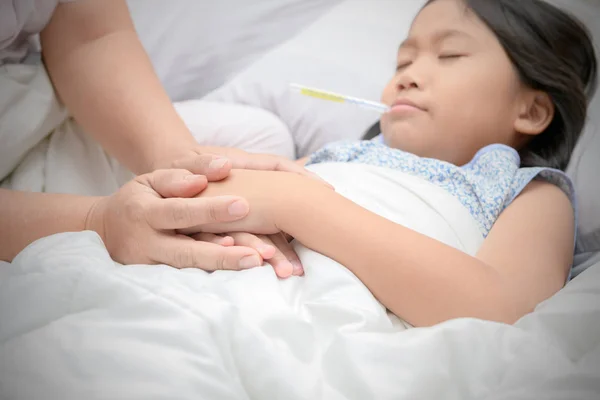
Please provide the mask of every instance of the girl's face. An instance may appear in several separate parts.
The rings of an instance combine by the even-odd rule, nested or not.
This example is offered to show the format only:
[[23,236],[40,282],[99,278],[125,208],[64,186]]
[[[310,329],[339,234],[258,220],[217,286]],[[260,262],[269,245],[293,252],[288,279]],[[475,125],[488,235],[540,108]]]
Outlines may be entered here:
[[407,39],[399,48],[396,73],[383,92],[382,101],[393,108],[381,118],[381,126],[386,142],[390,146],[422,156],[444,160],[459,165],[468,163],[479,149],[493,143],[503,143],[517,148],[521,139],[514,125],[522,109],[521,97],[525,90],[510,60],[491,30],[481,21],[459,0],[437,0],[424,8],[413,22]]

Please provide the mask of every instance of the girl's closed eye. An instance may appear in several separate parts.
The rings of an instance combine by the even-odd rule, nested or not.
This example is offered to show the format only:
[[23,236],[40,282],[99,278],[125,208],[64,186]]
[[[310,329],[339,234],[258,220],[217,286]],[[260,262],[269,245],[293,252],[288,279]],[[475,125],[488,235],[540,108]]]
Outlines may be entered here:
[[461,58],[466,57],[466,54],[458,53],[449,53],[445,54],[440,54],[438,57],[438,59],[443,60],[453,60]]
[[412,61],[402,61],[404,62],[399,62],[396,67],[396,72],[400,72],[405,69],[412,64]]

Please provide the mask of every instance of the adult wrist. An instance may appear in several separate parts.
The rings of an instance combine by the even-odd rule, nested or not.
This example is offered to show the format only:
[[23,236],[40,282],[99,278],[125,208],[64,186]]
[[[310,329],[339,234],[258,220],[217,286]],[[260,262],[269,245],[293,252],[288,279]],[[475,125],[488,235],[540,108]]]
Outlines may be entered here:
[[106,236],[104,220],[103,216],[105,207],[104,204],[106,201],[107,197],[96,197],[91,199],[91,200],[86,213],[83,225],[83,229],[86,231],[92,231],[98,234],[103,242],[106,244]]
[[150,173],[158,169],[165,169],[172,168],[175,161],[190,155],[192,150],[198,151],[198,143],[188,130],[168,138],[159,141],[155,139],[142,153],[141,159],[134,172],[138,174]]

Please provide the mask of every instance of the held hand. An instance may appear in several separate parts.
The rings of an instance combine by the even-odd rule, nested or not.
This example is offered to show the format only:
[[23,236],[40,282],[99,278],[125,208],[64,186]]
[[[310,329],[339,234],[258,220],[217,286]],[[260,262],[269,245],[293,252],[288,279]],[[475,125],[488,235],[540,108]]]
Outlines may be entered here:
[[274,250],[271,256],[263,255],[263,258],[272,265],[278,277],[282,278],[286,278],[292,275],[297,276],[303,275],[304,271],[300,259],[283,233],[279,233],[266,236],[264,235],[255,235],[247,233],[236,233],[232,235],[235,245],[253,248],[260,252],[259,249],[270,248]]
[[251,209],[248,215],[244,219],[225,223],[211,223],[178,230],[182,233],[191,234],[202,232],[209,233],[245,232],[266,235],[282,232],[278,225],[278,221],[283,213],[294,212],[289,204],[293,196],[302,196],[305,191],[312,186],[317,187],[322,190],[329,190],[317,181],[293,173],[266,171],[232,170],[229,177],[223,181],[210,183],[206,189],[200,194],[198,198],[208,198],[218,196],[238,196],[245,199],[249,202]]
[[193,198],[206,188],[207,182],[205,177],[192,174],[184,170],[158,170],[152,173],[139,176],[125,185],[116,194],[101,199],[91,209],[86,222],[86,229],[94,230],[100,234],[109,252],[115,261],[125,264],[156,264],[163,263],[178,268],[196,267],[209,271],[220,270],[237,270],[250,268],[262,265],[262,258],[256,250],[248,247],[233,246],[225,247],[217,244],[197,241],[187,236],[178,233],[177,230],[207,224],[240,220],[246,217],[249,211],[248,203],[242,198],[235,196],[223,196],[199,198]]

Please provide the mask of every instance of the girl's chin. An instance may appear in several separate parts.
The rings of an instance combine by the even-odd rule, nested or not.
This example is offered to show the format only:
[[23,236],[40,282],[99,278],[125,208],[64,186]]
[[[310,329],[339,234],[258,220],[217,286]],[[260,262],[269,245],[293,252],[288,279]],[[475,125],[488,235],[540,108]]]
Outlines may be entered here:
[[388,147],[398,149],[418,155],[424,149],[429,147],[426,139],[423,135],[423,132],[407,126],[408,127],[395,127],[391,130],[385,129],[383,131],[383,141]]
[[396,141],[401,142],[405,141],[422,140],[422,130],[419,130],[414,124],[403,121],[397,121],[393,123],[388,125],[384,125],[382,128],[383,137],[385,138],[386,143],[390,143]]

